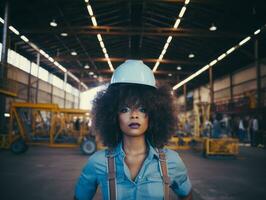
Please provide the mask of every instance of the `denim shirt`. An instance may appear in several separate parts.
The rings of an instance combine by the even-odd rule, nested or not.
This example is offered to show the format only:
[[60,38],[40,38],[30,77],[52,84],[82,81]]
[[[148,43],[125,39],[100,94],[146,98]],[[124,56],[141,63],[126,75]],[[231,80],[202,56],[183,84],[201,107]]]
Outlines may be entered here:
[[[117,200],[140,200],[145,199],[162,200],[164,197],[162,175],[159,163],[159,154],[149,143],[149,151],[147,156],[143,163],[139,172],[134,181],[131,180],[130,172],[125,162],[125,154],[122,148],[122,142],[115,149],[114,153],[116,170],[116,190]],[[77,182],[75,190],[75,197],[79,200],[88,200],[92,199],[97,189],[97,186],[100,185],[102,194],[102,199],[109,200],[108,173],[106,149],[95,153],[90,157],[81,174]],[[168,170],[168,175],[170,178],[170,186],[175,193],[180,196],[187,196],[191,190],[191,184],[184,163],[176,152],[168,149],[164,149],[166,157]]]

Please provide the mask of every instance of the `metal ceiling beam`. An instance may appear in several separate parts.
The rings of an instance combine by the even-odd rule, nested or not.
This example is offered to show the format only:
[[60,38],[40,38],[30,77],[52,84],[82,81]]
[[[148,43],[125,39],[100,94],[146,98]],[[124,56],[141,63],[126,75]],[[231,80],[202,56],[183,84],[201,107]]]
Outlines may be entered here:
[[103,26],[99,26],[95,27],[91,26],[77,26],[75,27],[71,27],[71,31],[69,28],[60,28],[54,29],[50,28],[40,29],[42,28],[36,29],[27,29],[20,31],[24,34],[48,34],[46,33],[55,34],[65,32],[69,34],[74,34],[95,35],[99,33],[103,35],[143,35],[164,36],[185,37],[214,37],[235,38],[240,38],[248,35],[244,33],[228,32],[224,32],[218,31],[212,32],[208,30],[202,29],[187,29],[181,28],[177,29],[171,28],[167,28],[159,27],[161,28],[153,27],[131,27],[133,26],[125,27]]
[[[54,57],[55,60],[59,62],[64,61],[78,60],[83,61],[87,61],[90,59],[95,62],[107,62],[106,58],[102,57],[93,57],[89,58],[86,56],[78,56],[64,55],[60,55],[62,56]],[[165,64],[178,64],[197,65],[201,65],[206,64],[206,62],[200,61],[194,61],[180,60],[176,60],[164,59],[160,61],[160,63]],[[128,58],[109,57],[112,62],[122,62],[128,59]],[[145,58],[144,57],[143,62],[150,63],[156,63],[158,59],[150,58]]]

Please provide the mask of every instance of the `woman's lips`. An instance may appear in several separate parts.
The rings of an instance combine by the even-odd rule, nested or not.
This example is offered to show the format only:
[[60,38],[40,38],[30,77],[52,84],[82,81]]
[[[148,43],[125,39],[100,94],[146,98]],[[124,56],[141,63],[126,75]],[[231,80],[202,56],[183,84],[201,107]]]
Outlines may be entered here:
[[138,123],[130,123],[128,126],[133,129],[138,129],[140,126],[140,124]]

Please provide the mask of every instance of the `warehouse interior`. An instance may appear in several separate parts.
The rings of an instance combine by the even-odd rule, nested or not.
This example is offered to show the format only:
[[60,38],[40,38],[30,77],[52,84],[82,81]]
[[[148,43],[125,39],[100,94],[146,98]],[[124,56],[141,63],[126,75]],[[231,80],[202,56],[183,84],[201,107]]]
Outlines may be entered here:
[[[153,72],[158,85],[167,85],[171,90],[176,110],[178,131],[173,135],[166,147],[178,152],[186,165],[191,178],[194,200],[244,200],[253,198],[266,199],[266,174],[265,170],[266,128],[266,2],[259,0],[248,1],[198,0],[46,0],[39,1],[27,0],[22,1],[4,0],[0,2],[0,130],[0,199],[6,200],[21,199],[33,200],[38,199],[73,199],[75,184],[81,170],[92,153],[105,148],[97,134],[91,132],[91,103],[96,93],[109,85],[114,69],[127,60],[142,60]],[[99,189],[94,199],[102,199]],[[219,125],[218,132],[215,128],[215,123]],[[172,200],[176,198],[172,193]]]

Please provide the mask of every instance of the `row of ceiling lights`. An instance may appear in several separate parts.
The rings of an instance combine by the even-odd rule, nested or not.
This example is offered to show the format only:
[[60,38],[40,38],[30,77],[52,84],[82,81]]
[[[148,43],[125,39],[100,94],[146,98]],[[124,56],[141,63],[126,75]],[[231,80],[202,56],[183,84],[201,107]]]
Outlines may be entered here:
[[[41,54],[56,66],[65,73],[66,73],[76,81],[82,85],[85,89],[88,89],[88,87],[82,82],[73,74],[71,72],[67,71],[65,67],[64,67],[56,61],[54,59],[41,49],[37,47],[34,43],[30,42],[28,38],[25,36],[20,34],[20,32],[14,27],[10,25],[9,28],[13,33],[20,37],[23,41],[27,43],[34,49]],[[3,25],[5,23],[4,18],[3,20],[0,16],[0,21]]]
[[[104,55],[107,61],[109,67],[111,71],[114,71],[114,69],[110,59],[106,48],[102,37],[101,34],[97,34],[97,38],[100,45],[102,49]],[[87,9],[91,19],[93,26],[96,27],[98,26],[96,18],[94,15],[94,13],[89,1],[90,0],[85,0],[86,6],[87,4]]]
[[[171,36],[170,35],[167,39],[167,40],[162,51],[161,52],[161,53],[158,59],[153,68],[153,72],[155,72],[157,69],[160,63],[160,62],[163,58],[171,42],[173,37]],[[185,0],[185,3],[180,12],[176,20],[174,25],[173,26],[174,29],[177,29],[181,21],[182,17],[183,17],[187,7],[190,1],[191,0]],[[191,56],[193,55],[194,58],[194,55],[195,54],[191,54]]]
[[255,36],[261,32],[261,30],[266,28],[266,23],[264,26],[260,28],[255,31],[254,31],[253,35],[251,35],[247,37],[240,41],[240,42],[229,49],[224,53],[219,56],[215,59],[213,60],[208,64],[203,67],[199,70],[194,73],[187,78],[177,84],[173,87],[173,90],[175,90],[179,88],[185,84],[199,75],[210,68],[212,66],[213,66],[219,62],[227,56],[233,52],[237,49],[239,48],[250,40],[252,36]]

